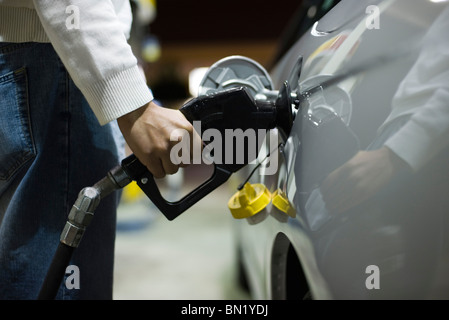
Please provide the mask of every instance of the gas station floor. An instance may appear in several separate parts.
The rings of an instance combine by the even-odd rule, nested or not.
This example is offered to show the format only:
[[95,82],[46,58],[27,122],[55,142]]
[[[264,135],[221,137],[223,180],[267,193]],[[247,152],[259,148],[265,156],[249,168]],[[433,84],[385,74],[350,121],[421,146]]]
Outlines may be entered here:
[[[234,191],[227,183],[214,191],[173,221],[167,220],[151,202],[135,188],[131,187],[125,190],[118,212],[114,285],[114,300],[243,300],[250,299],[247,293],[238,286],[235,279],[236,269],[233,243],[232,217],[227,208],[227,201]],[[167,190],[171,190],[171,195],[163,193],[166,198],[173,201],[186,193],[178,187],[184,184],[186,174],[180,175],[176,174],[169,179]]]

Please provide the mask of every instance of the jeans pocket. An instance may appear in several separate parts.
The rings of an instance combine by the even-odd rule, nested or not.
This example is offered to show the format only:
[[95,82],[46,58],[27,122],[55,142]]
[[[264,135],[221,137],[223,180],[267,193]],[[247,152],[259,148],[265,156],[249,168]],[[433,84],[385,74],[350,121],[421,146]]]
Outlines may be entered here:
[[36,152],[32,135],[29,110],[28,95],[28,85],[26,67],[12,71],[0,76],[0,192],[4,188],[17,172],[31,159],[35,157]]

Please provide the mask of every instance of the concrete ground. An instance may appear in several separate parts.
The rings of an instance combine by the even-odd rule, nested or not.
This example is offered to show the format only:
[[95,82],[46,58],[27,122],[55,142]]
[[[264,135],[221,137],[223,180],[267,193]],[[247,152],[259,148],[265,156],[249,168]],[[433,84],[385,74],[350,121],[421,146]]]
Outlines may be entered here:
[[[227,182],[180,216],[172,221],[167,220],[154,206],[149,199],[140,193],[138,188],[129,187],[125,191],[118,213],[114,290],[114,300],[237,300],[250,299],[249,295],[239,287],[235,279],[236,269],[233,236],[231,225],[233,219],[227,208],[227,201],[235,190],[230,187],[231,183]],[[163,195],[170,200],[180,199],[180,195],[193,188],[201,178],[196,172],[183,172],[164,180],[166,185],[161,185],[162,190],[171,190]]]

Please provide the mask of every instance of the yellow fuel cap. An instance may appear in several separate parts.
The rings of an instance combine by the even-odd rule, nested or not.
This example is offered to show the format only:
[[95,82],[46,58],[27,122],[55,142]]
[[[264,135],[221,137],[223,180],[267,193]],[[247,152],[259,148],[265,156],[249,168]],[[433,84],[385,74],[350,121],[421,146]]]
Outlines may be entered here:
[[296,211],[288,199],[286,194],[282,190],[278,189],[273,194],[272,202],[275,207],[293,218],[297,217],[296,216]]
[[243,188],[232,196],[228,202],[228,206],[234,218],[237,219],[249,218],[249,217],[253,216],[261,211],[270,203],[271,199],[271,194],[264,184],[254,184],[246,183]]

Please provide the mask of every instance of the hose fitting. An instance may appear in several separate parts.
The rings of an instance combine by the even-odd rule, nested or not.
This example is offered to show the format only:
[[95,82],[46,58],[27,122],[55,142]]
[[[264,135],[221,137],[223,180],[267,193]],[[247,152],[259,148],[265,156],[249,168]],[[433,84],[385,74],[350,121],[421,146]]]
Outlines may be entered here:
[[81,190],[81,191],[69,214],[68,219],[60,237],[60,242],[74,248],[78,247],[82,237],[88,225],[89,225],[93,218],[94,213],[100,201],[100,195],[97,189],[92,187],[88,187]]

